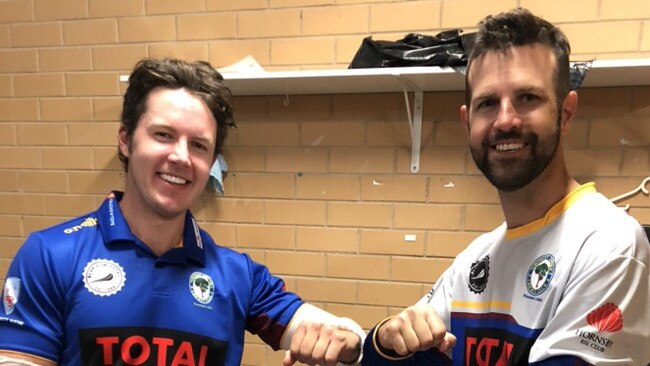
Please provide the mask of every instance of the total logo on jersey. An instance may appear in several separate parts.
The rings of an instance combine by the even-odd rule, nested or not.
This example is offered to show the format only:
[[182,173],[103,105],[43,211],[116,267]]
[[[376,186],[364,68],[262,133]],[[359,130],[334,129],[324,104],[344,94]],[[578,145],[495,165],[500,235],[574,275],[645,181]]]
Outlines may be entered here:
[[580,344],[602,352],[604,352],[612,347],[614,343],[602,333],[614,333],[620,331],[623,326],[623,320],[622,313],[616,304],[611,303],[607,303],[587,314],[586,320],[588,324],[596,330],[586,329],[577,329],[576,334],[579,338]]
[[80,348],[82,352],[81,357],[84,365],[146,365],[169,366],[223,366],[228,347],[226,342],[195,334],[167,329],[144,327],[112,327],[110,328],[85,329],[79,330]]
[[527,363],[530,348],[534,340],[523,337],[503,329],[489,329],[483,328],[479,329],[471,328],[467,328],[465,332],[465,348],[463,365],[470,366],[497,365],[519,365]]

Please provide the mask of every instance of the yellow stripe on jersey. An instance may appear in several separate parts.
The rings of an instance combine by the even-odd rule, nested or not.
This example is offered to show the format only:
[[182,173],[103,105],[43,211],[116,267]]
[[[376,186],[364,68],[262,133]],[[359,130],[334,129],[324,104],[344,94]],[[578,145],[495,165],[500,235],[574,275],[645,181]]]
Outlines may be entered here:
[[570,193],[565,197],[550,208],[545,215],[545,216],[530,223],[516,228],[508,229],[505,235],[506,240],[512,240],[529,234],[552,222],[556,219],[578,200],[585,195],[597,192],[593,181],[582,185]]
[[492,309],[496,310],[497,309],[502,310],[509,311],[511,307],[511,302],[499,301],[478,302],[462,301],[452,301],[451,304],[452,309],[457,310],[460,308],[465,309],[473,309],[475,310],[479,309],[483,310],[488,309]]

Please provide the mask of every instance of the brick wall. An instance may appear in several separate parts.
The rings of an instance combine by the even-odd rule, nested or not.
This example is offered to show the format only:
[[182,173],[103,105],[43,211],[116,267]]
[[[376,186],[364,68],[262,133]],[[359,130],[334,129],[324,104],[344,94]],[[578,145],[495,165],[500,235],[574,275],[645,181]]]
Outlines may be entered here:
[[[650,57],[650,2],[629,0],[574,1],[480,0],[396,1],[378,0],[137,0],[2,0],[0,6],[0,281],[17,249],[29,233],[96,208],[110,188],[122,188],[122,174],[115,146],[123,84],[118,80],[139,58],[171,56],[188,59],[206,59],[218,67],[228,65],[251,53],[266,70],[346,68],[364,36],[373,35],[375,39],[396,39],[411,31],[432,34],[447,28],[471,30],[484,15],[522,5],[560,25],[572,41],[573,60]],[[395,94],[319,95],[283,97],[275,96],[237,97],[235,101],[239,128],[232,131],[225,152],[231,170],[225,181],[225,198],[206,192],[194,211],[218,242],[246,252],[286,279],[288,287],[321,307],[354,318],[366,327],[418,299],[473,237],[501,223],[502,216],[495,191],[482,177],[470,159],[457,115],[464,96],[461,92],[430,92],[425,95],[421,164],[419,174],[410,173],[410,140],[402,96]],[[580,91],[580,110],[566,145],[569,170],[582,181],[596,181],[601,191],[611,197],[635,188],[650,171],[650,87],[591,88]],[[282,357],[251,335],[245,354],[244,365],[278,365]],[[650,224],[650,198],[639,195],[629,200],[631,215]],[[406,235],[415,235],[414,241],[405,241]]]

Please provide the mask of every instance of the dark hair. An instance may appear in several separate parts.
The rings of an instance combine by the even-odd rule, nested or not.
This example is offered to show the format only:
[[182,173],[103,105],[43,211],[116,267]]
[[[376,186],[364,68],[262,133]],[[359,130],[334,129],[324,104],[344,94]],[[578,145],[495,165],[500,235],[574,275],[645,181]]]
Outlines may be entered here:
[[468,77],[472,61],[490,51],[506,51],[512,47],[539,44],[550,47],[553,51],[556,61],[556,66],[553,77],[558,106],[560,106],[566,94],[571,90],[570,77],[570,65],[569,61],[570,47],[569,41],[561,30],[549,22],[534,15],[525,8],[517,8],[510,11],[493,16],[488,16],[479,23],[479,28],[476,34],[474,44],[470,54],[466,74],[466,104],[469,108],[471,93]]
[[[228,128],[236,126],[233,117],[232,96],[230,91],[223,83],[223,76],[207,62],[203,61],[188,62],[176,59],[155,59],[147,58],[138,62],[134,68],[129,78],[129,84],[124,96],[121,123],[125,128],[129,143],[141,117],[146,110],[147,97],[151,91],[159,87],[173,89],[185,88],[204,102],[212,114],[217,124],[216,144],[214,154],[215,158],[221,152],[227,136]],[[119,158],[123,165],[126,172],[128,169],[128,158],[118,150]]]

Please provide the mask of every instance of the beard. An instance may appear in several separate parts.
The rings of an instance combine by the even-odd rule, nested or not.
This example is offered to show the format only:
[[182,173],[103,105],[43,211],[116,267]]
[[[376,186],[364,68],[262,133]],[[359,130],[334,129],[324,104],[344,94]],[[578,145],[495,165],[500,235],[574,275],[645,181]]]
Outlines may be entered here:
[[470,149],[475,164],[493,186],[502,191],[511,192],[524,187],[540,175],[546,168],[555,155],[560,142],[560,130],[558,121],[557,127],[550,135],[543,139],[533,133],[510,132],[498,133],[495,137],[495,141],[514,138],[522,140],[529,150],[529,154],[523,158],[510,159],[506,158],[500,158],[496,160],[490,160],[488,152],[491,144],[486,137],[479,145],[471,144]]

